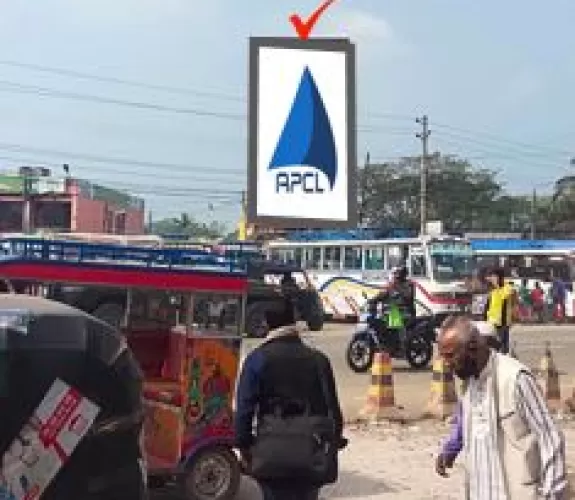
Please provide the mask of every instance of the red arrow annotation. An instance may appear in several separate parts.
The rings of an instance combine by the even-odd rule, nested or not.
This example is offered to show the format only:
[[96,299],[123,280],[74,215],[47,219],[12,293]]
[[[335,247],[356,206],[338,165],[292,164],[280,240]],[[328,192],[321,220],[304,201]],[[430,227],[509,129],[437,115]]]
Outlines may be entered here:
[[308,39],[313,29],[323,14],[336,0],[325,0],[309,17],[307,20],[303,21],[298,14],[291,15],[289,19],[296,31],[300,39],[304,40]]

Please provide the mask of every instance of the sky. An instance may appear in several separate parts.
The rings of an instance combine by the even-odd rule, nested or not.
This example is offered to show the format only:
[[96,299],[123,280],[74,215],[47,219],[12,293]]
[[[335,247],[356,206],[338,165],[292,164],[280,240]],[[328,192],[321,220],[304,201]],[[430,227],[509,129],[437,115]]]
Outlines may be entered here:
[[[239,216],[241,191],[246,188],[247,134],[246,107],[249,36],[296,36],[287,18],[295,11],[305,17],[317,6],[316,0],[273,1],[261,0],[0,0],[0,170],[26,164],[53,166],[54,174],[61,174],[61,165],[68,162],[72,174],[144,196],[155,220],[187,212],[201,220],[234,223]],[[416,117],[427,113],[431,127],[430,150],[461,155],[476,165],[497,170],[510,193],[551,190],[555,179],[570,172],[570,158],[575,156],[575,33],[572,28],[575,11],[574,0],[555,0],[551,2],[507,0],[338,0],[316,27],[315,36],[348,37],[357,44],[358,124],[358,155],[362,163],[368,151],[373,162],[421,153]]]

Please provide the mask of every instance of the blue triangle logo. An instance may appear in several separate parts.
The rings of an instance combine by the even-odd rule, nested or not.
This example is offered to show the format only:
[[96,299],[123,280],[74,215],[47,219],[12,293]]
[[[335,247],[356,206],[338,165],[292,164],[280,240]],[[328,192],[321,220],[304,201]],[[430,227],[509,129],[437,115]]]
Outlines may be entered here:
[[307,65],[303,73],[292,107],[278,142],[268,170],[273,170],[283,168],[295,168],[303,166],[312,167],[324,173],[329,182],[330,191],[333,189],[337,175],[337,156],[335,142],[331,125],[324,103],[314,79]]

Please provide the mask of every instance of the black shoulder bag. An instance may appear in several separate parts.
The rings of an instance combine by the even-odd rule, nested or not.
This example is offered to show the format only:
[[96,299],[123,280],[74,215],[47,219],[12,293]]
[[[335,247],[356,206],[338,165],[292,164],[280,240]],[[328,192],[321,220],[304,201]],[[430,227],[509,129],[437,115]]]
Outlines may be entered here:
[[277,408],[274,414],[264,416],[258,424],[254,444],[251,450],[251,462],[250,473],[255,479],[265,481],[286,481],[295,480],[319,487],[336,481],[338,476],[338,438],[335,434],[335,422],[330,405],[325,375],[316,358],[316,366],[328,414],[324,416],[312,415],[309,403],[304,412],[296,415],[287,415]]

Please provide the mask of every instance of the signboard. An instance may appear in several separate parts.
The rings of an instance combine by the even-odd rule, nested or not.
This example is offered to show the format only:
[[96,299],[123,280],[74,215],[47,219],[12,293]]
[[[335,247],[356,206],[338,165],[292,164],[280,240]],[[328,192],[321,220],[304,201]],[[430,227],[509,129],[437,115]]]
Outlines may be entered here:
[[32,416],[24,426],[3,457],[0,472],[0,498],[8,500],[38,500],[53,479],[70,457],[74,450],[93,424],[99,412],[99,408],[61,380],[56,380]]
[[0,194],[22,194],[24,189],[24,178],[19,176],[2,175],[0,178]]
[[43,195],[48,194],[66,194],[66,180],[64,179],[51,178],[43,177],[32,179],[30,189],[31,194]]
[[355,46],[347,39],[256,38],[250,40],[248,189],[247,212],[249,223],[269,227],[310,228],[355,227],[357,215],[356,172],[356,107],[355,84]]

